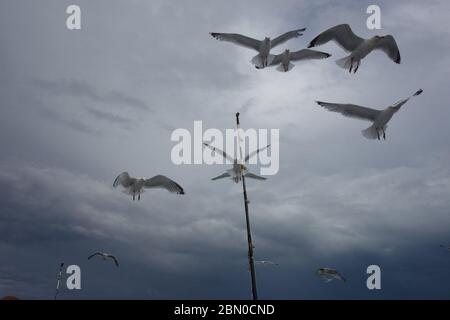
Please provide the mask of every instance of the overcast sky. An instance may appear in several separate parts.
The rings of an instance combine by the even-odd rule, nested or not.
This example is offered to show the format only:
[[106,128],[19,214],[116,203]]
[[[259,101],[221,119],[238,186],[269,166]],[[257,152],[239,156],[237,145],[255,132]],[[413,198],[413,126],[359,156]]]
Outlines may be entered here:
[[[418,1],[244,1],[156,0],[108,1],[4,0],[0,2],[0,244],[0,296],[15,295],[21,298],[52,299],[60,261],[82,267],[82,291],[62,289],[60,299],[93,298],[138,299],[247,299],[251,297],[247,260],[245,226],[241,185],[226,180],[210,181],[227,166],[188,165],[176,166],[170,160],[172,130],[179,128],[193,129],[194,120],[202,120],[205,128],[233,129],[235,112],[240,111],[243,128],[280,129],[280,172],[264,182],[247,181],[256,259],[276,261],[279,267],[257,267],[259,295],[264,299],[450,298],[450,252],[438,246],[450,243],[450,97],[448,91],[450,71],[450,5],[447,0]],[[300,63],[287,74],[272,69],[256,70],[249,62],[256,52],[213,39],[207,32],[237,32],[256,38],[273,37],[292,29],[306,27],[305,35],[276,48],[274,52],[303,49],[318,33],[339,23],[349,23],[359,36],[394,34],[400,49],[403,63],[396,65],[380,51],[367,56],[355,76],[336,66],[335,61],[347,54],[332,42],[318,48],[333,55],[328,60]],[[388,126],[386,142],[367,140],[359,132],[370,124],[327,112],[315,104],[315,100],[358,104],[382,109],[421,88],[425,92],[405,105]],[[164,174],[180,183],[187,193],[181,197],[161,190],[148,190],[138,202],[111,186],[115,176],[126,169],[133,176]],[[366,287],[366,268],[373,263],[382,267],[382,290],[370,292]],[[82,9],[82,30],[66,30],[66,7],[75,3]],[[318,267],[338,268],[349,281],[325,283],[314,274]],[[366,8],[370,3],[381,6],[382,30],[368,30]],[[119,258],[120,268],[111,263],[86,258],[96,250],[114,253]]]

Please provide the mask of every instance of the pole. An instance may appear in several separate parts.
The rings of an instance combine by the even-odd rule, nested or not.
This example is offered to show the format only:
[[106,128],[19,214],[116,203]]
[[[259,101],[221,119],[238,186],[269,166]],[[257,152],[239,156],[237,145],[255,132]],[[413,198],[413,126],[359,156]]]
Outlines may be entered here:
[[[243,186],[243,191],[245,212],[246,222],[247,237],[248,243],[248,255],[249,267],[251,275],[252,294],[253,300],[258,300],[255,269],[254,267],[253,246],[251,233],[249,213],[248,205],[249,201],[248,200],[245,181],[245,176],[242,174],[244,166],[241,162],[240,166],[241,170],[241,174]],[[242,154],[242,150],[240,144],[239,128],[240,124],[239,119],[239,113],[236,113],[236,120],[238,131],[238,142],[240,154],[242,159],[243,155]]]
[[62,276],[62,269],[64,265],[63,261],[60,265],[60,268],[57,280],[56,290],[54,298],[55,301],[57,298],[57,294],[58,296],[60,283]]

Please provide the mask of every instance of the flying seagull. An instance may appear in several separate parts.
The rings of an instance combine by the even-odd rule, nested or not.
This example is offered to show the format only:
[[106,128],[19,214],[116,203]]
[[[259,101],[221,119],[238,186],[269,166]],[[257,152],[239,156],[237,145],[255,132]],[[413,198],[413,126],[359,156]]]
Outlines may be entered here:
[[380,140],[380,130],[382,133],[384,141],[386,138],[386,132],[387,124],[396,112],[412,97],[420,95],[424,90],[420,89],[411,96],[405,99],[403,99],[388,107],[383,110],[377,110],[357,105],[349,104],[327,103],[329,102],[316,101],[316,103],[330,111],[340,113],[345,116],[369,121],[373,123],[370,127],[362,131],[363,136],[369,139],[376,139]]
[[257,40],[240,34],[230,33],[210,33],[213,37],[219,40],[231,42],[238,45],[251,49],[255,50],[259,52],[251,61],[252,63],[261,68],[263,68],[269,65],[275,57],[274,55],[270,54],[270,50],[275,47],[293,38],[295,38],[304,35],[300,32],[306,31],[306,27],[301,29],[293,30],[285,33],[272,40],[268,37],[265,37],[264,40]]
[[[203,144],[214,152],[218,152],[226,159],[233,162],[233,167],[221,175],[213,178],[210,180],[216,180],[228,177],[236,183],[238,183],[242,180],[242,176],[253,179],[260,180],[266,180],[266,178],[259,176],[248,171],[245,165],[238,163],[237,158],[233,158],[229,155],[223,151],[206,143]],[[268,144],[265,148],[258,149],[251,153],[246,156],[243,163],[247,163],[249,159],[256,155],[260,152],[270,147]]]
[[123,172],[117,176],[113,184],[113,187],[116,187],[120,185],[125,188],[128,193],[133,195],[133,199],[134,201],[137,193],[139,201],[142,192],[144,192],[144,188],[162,188],[167,190],[172,193],[184,194],[184,190],[179,184],[163,175],[157,175],[153,177],[148,179],[144,178],[134,178],[129,176],[128,172]]
[[106,253],[100,252],[96,252],[88,257],[88,261],[89,260],[93,257],[97,255],[101,256],[103,259],[104,260],[106,261],[107,257],[108,258],[112,259],[117,267],[119,267],[119,264],[117,259],[114,255]]
[[[331,55],[327,53],[308,49],[303,49],[298,51],[292,52],[287,49],[282,54],[276,55],[272,61],[268,66],[274,66],[278,65],[277,70],[281,72],[287,72],[291,70],[295,65],[291,61],[309,60],[316,59],[324,59],[330,57]],[[254,66],[258,69],[262,68],[259,66]]]
[[265,260],[258,260],[260,261],[255,261],[256,264],[259,264],[265,266],[269,265],[273,265],[277,266],[280,264],[271,261]]
[[367,39],[362,38],[355,35],[348,24],[340,24],[325,31],[320,34],[309,43],[309,48],[324,44],[332,40],[333,40],[345,50],[352,53],[348,56],[338,60],[336,62],[339,66],[345,69],[349,69],[350,74],[354,69],[354,74],[358,70],[361,60],[374,50],[379,49],[385,52],[391,60],[400,65],[401,59],[400,52],[395,40],[392,35],[380,36],[377,35],[371,38]]
[[326,283],[330,282],[335,279],[340,280],[346,282],[346,280],[342,275],[341,273],[334,269],[328,268],[319,268],[317,271],[318,276],[319,276],[324,279]]

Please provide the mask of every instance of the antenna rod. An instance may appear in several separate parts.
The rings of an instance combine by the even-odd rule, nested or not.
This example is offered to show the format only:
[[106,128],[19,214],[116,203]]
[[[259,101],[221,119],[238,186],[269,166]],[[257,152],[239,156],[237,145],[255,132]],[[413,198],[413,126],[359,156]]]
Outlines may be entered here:
[[[258,300],[256,281],[256,277],[254,263],[253,251],[254,245],[253,247],[251,232],[249,214],[248,203],[249,203],[246,190],[245,177],[243,173],[244,165],[240,163],[242,181],[243,185],[244,204],[245,208],[246,224],[247,235],[248,245],[248,253],[249,267],[251,275],[252,294],[253,300]],[[242,150],[240,144],[239,128],[240,124],[239,119],[239,111],[236,115],[236,121],[238,132],[237,130],[238,136],[238,144],[240,152],[242,159]]]
[[62,276],[62,269],[64,265],[63,261],[60,265],[60,268],[57,280],[56,290],[54,298],[55,301],[57,298],[57,294],[58,296],[60,283]]

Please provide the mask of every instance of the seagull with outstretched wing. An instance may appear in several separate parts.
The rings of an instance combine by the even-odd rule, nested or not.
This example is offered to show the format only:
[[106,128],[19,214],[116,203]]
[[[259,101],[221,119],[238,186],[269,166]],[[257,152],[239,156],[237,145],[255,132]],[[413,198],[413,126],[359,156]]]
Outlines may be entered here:
[[[248,171],[244,164],[239,164],[237,158],[232,157],[225,152],[207,143],[203,144],[214,152],[218,152],[224,159],[228,160],[233,163],[233,167],[222,174],[216,177],[212,178],[212,180],[218,180],[224,178],[229,178],[236,183],[238,183],[242,180],[242,176],[253,179],[258,180],[266,180],[266,178],[259,176]],[[256,150],[248,154],[244,159],[244,163],[248,163],[250,159],[261,152],[270,147],[270,144],[264,147]]]
[[89,260],[95,256],[97,256],[97,255],[102,257],[104,261],[108,258],[113,260],[116,266],[119,267],[118,259],[113,255],[108,253],[100,252],[95,252],[95,253],[89,256],[88,259]]
[[339,280],[345,282],[346,282],[346,278],[338,271],[334,269],[328,268],[319,268],[317,271],[317,275],[319,276],[327,282],[327,283],[332,281],[333,280]]
[[[331,55],[327,53],[308,49],[303,49],[298,51],[292,52],[287,49],[282,54],[276,55],[272,61],[268,66],[279,66],[275,69],[281,72],[287,72],[291,70],[295,65],[291,61],[313,60],[324,59],[330,57]],[[261,67],[255,66],[257,68]]]
[[309,48],[324,44],[330,41],[334,41],[345,50],[352,53],[350,55],[336,61],[339,66],[352,72],[352,69],[355,74],[360,65],[362,59],[363,59],[374,50],[383,50],[391,60],[400,65],[401,59],[400,52],[396,42],[392,35],[380,36],[377,35],[369,39],[365,39],[355,35],[348,24],[341,24],[328,29],[320,34],[309,43]]
[[295,38],[304,35],[300,32],[306,31],[306,27],[301,29],[298,29],[287,32],[273,39],[266,37],[262,40],[254,39],[240,34],[232,33],[210,33],[213,37],[219,40],[230,42],[240,46],[258,51],[258,55],[257,55],[250,61],[259,68],[263,68],[267,66],[271,63],[275,56],[270,53],[271,49],[293,38]]
[[380,132],[382,133],[384,141],[386,138],[386,132],[387,124],[396,112],[412,97],[420,95],[424,90],[420,89],[408,98],[399,101],[391,106],[388,107],[383,110],[378,110],[352,104],[327,103],[329,102],[316,101],[317,104],[332,112],[340,113],[344,116],[369,121],[373,124],[368,128],[362,131],[363,136],[369,139],[376,139],[380,140]]
[[266,260],[255,260],[255,264],[257,264],[265,266],[278,266],[279,264],[272,261]]
[[166,190],[172,193],[181,194],[185,193],[183,188],[176,182],[163,175],[157,175],[151,178],[134,178],[129,176],[128,172],[123,172],[117,176],[112,187],[123,186],[128,193],[133,195],[133,199],[134,201],[137,193],[139,201],[141,194],[146,187],[148,189],[153,188],[161,188]]

